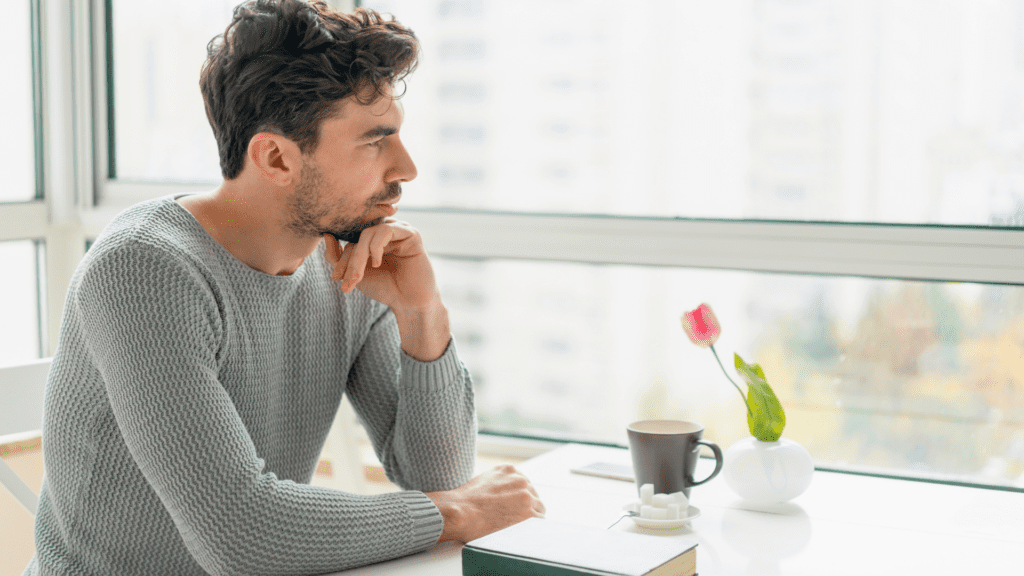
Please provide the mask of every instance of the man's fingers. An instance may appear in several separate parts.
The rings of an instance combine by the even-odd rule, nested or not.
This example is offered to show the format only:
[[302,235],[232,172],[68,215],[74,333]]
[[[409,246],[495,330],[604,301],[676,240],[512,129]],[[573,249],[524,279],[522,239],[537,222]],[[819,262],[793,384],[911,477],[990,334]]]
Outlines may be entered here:
[[534,486],[527,479],[527,488],[530,493],[535,497],[539,499],[540,498],[539,494]]
[[338,241],[331,235],[325,232],[324,237],[326,246],[325,251],[325,256],[328,262],[332,267],[335,266],[340,258],[340,251]]
[[379,233],[373,235],[369,242],[368,250],[371,258],[373,267],[379,267],[383,262],[383,257],[385,249],[394,236],[394,230],[389,227],[384,229]]
[[546,511],[545,507],[536,488],[525,475],[510,465],[506,465],[501,471],[525,484],[526,491],[532,496],[532,514],[543,518]]
[[338,268],[342,271],[343,291],[349,292],[364,278],[367,267],[371,265],[377,268],[383,261],[384,250],[395,234],[390,226],[375,226],[362,231],[358,242],[354,244],[351,243],[345,246],[345,253],[348,257],[345,265]]
[[535,498],[533,509],[537,512],[542,515],[546,512],[546,507],[538,496],[537,498]]
[[345,278],[347,268],[354,252],[354,245],[349,244],[344,247],[339,247],[338,252],[339,256],[337,260],[334,264],[334,268],[332,272],[332,280],[339,281]]
[[[333,268],[331,277],[335,281],[342,281],[341,290],[348,294],[369,275],[377,277],[377,269],[384,264],[384,256],[389,255],[401,259],[412,258],[423,255],[422,241],[417,231],[407,223],[393,218],[388,218],[378,224],[362,230],[357,243],[346,243],[343,247],[329,232],[324,234],[327,245],[325,252],[325,257]],[[389,267],[386,271],[392,274],[396,273]],[[371,291],[377,288],[371,287]]]
[[541,499],[538,492],[532,484],[529,485],[529,490],[535,498],[535,504],[534,509],[542,515],[546,512],[546,508]]
[[372,235],[371,229],[366,229],[361,234],[359,242],[354,245],[350,244],[346,246],[346,251],[351,253],[344,275],[343,289],[347,291],[353,288],[362,279],[370,254],[369,239]]

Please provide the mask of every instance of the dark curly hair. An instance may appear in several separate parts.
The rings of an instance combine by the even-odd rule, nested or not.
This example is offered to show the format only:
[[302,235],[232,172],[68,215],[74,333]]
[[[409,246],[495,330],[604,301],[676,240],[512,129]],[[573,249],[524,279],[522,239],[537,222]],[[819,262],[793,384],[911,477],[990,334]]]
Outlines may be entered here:
[[234,8],[233,18],[224,33],[213,38],[207,47],[208,57],[202,68],[200,84],[207,115],[217,141],[223,178],[235,179],[243,170],[248,143],[256,133],[268,131],[282,135],[296,143],[303,154],[312,152],[318,144],[321,124],[338,113],[338,101],[353,94],[361,104],[371,104],[415,69],[419,43],[411,30],[370,10],[358,8],[353,15],[335,12],[320,0],[309,3],[301,0],[249,0]]

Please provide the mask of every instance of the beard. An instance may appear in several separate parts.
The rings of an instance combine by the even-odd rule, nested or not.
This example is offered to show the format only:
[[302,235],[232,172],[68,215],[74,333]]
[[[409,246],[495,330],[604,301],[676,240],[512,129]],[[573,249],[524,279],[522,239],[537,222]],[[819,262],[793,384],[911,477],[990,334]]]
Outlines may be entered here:
[[365,216],[378,204],[394,200],[401,196],[401,185],[397,182],[388,183],[383,189],[366,200],[361,214],[354,216],[341,216],[337,212],[350,212],[345,203],[330,203],[324,199],[327,188],[327,182],[319,168],[311,160],[303,164],[300,174],[301,180],[288,204],[289,213],[286,227],[300,236],[311,236],[322,237],[325,232],[346,243],[357,243],[363,230],[381,223],[383,218],[370,219]]

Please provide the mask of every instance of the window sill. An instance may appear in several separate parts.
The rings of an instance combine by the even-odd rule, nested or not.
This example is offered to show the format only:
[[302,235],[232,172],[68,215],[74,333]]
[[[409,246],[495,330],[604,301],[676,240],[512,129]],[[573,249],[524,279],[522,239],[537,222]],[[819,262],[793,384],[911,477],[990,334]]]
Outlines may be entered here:
[[[500,464],[518,465],[527,460],[562,445],[562,443],[536,440],[510,438],[485,434],[478,436],[477,453],[474,475],[478,475]],[[374,494],[399,491],[399,487],[388,480],[382,465],[378,459],[368,438],[363,430],[359,428],[358,448],[361,459],[367,492]],[[333,474],[333,465],[329,460],[323,459],[318,464],[316,474],[322,478],[330,478]]]

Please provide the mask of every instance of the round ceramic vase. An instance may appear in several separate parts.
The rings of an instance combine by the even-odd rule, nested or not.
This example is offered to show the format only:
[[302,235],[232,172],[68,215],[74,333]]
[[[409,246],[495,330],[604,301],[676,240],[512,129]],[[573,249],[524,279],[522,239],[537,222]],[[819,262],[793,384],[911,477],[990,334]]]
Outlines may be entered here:
[[814,469],[812,460],[807,450],[797,442],[785,438],[772,442],[763,442],[751,436],[738,441],[725,452],[723,475],[729,487],[742,498],[756,504],[767,505],[785,502],[803,493],[809,486]]

